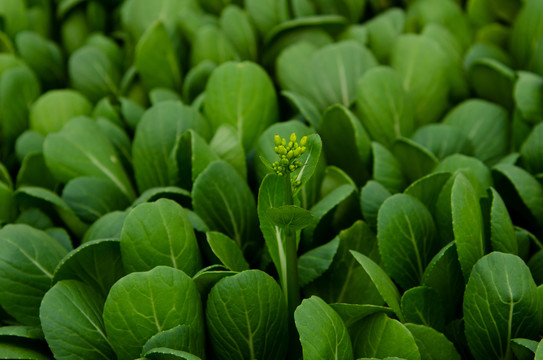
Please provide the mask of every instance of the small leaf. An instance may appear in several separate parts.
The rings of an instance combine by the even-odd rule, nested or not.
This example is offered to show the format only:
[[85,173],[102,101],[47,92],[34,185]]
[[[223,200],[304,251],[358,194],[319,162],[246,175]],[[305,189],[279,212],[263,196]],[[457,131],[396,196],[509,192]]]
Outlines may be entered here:
[[326,244],[317,247],[301,255],[298,260],[298,269],[299,285],[303,287],[317,278],[327,270],[328,270],[337,252],[339,244],[339,238],[337,237]]
[[407,323],[405,327],[410,331],[414,338],[421,355],[422,360],[442,359],[443,360],[460,360],[461,358],[453,343],[441,333],[428,326]]
[[399,162],[389,150],[379,143],[373,141],[372,145],[373,161],[373,179],[381,184],[392,194],[402,191],[405,186],[405,181],[401,166]]
[[286,229],[290,229],[290,231],[297,231],[302,229],[310,225],[313,220],[312,214],[307,210],[297,206],[293,205],[285,205],[280,207],[275,207],[269,208],[266,212],[266,216],[268,216],[273,224],[282,228]]
[[403,173],[409,183],[413,182],[422,177],[430,173],[438,164],[438,159],[427,149],[411,140],[404,138],[399,138],[392,145],[392,152],[399,161],[402,166]]
[[233,271],[238,271],[240,272],[249,269],[249,265],[243,256],[241,250],[234,241],[223,234],[219,232],[206,232],[207,241],[212,251],[227,268]]
[[361,197],[360,201],[361,203],[361,208],[364,218],[368,223],[374,227],[377,227],[378,212],[383,203],[391,194],[385,187],[378,182],[373,180],[370,180],[363,186],[360,193]]
[[492,202],[490,216],[490,239],[492,250],[518,255],[518,246],[514,227],[505,204],[497,191],[493,188],[490,188]]
[[417,286],[406,291],[401,298],[401,304],[403,313],[407,322],[417,324],[425,325],[441,331],[445,328],[445,312],[442,306],[440,297],[435,289],[425,286]]
[[[146,354],[159,348],[168,348],[169,350],[180,351],[197,352],[201,350],[194,348],[194,344],[198,344],[197,334],[189,325],[180,325],[171,329],[160,332],[149,339],[144,346],[142,350],[142,354]],[[203,353],[199,355],[203,355]]]
[[311,298],[303,300],[301,304],[296,310],[294,315],[296,324],[302,345],[304,359],[320,359],[324,358],[328,359],[349,360],[353,359],[353,353],[351,341],[345,325],[339,315],[328,305],[323,300],[316,296],[312,296]]

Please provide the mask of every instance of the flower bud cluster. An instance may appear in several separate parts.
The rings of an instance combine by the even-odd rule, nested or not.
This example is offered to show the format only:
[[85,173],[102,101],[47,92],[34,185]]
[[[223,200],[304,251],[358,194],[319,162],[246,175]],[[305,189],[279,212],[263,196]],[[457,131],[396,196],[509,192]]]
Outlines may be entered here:
[[298,144],[296,134],[292,133],[288,142],[285,138],[281,138],[278,134],[274,136],[275,152],[279,157],[279,160],[274,162],[272,165],[274,171],[280,176],[293,172],[302,165],[297,159],[305,152],[307,143],[307,136],[302,137],[302,138]]

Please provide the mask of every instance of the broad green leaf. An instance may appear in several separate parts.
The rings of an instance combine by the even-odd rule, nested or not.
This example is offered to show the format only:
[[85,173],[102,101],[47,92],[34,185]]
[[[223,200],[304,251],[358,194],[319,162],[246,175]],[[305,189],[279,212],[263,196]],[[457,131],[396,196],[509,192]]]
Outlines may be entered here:
[[328,303],[347,303],[358,304],[362,303],[380,305],[384,302],[372,281],[371,277],[359,265],[349,251],[355,250],[368,256],[373,260],[378,261],[379,255],[376,242],[375,235],[367,224],[361,221],[357,221],[349,228],[340,232],[338,236],[339,244],[331,264],[327,270],[318,278],[304,287],[304,294],[311,295],[316,295],[322,298]]
[[135,48],[134,65],[146,89],[149,90],[159,87],[180,91],[182,76],[179,62],[174,45],[165,25],[163,22],[158,21],[148,28],[139,40]]
[[506,154],[508,149],[509,125],[508,115],[504,108],[496,104],[480,99],[470,99],[461,103],[452,109],[444,118],[443,123],[458,129],[470,140],[473,146],[473,153],[475,157],[488,164],[493,164]]
[[528,68],[534,64],[537,60],[536,55],[537,55],[536,48],[540,39],[543,34],[543,24],[541,21],[543,12],[543,4],[538,1],[526,1],[518,13],[513,24],[510,38],[509,39],[509,46],[519,68]]
[[173,166],[171,155],[181,135],[188,129],[193,129],[203,137],[207,137],[209,130],[207,122],[197,111],[176,101],[169,101],[156,104],[144,113],[137,127],[132,145],[132,151],[134,167],[134,172],[139,191],[142,192],[152,187],[173,185],[170,180],[169,167]]
[[513,89],[516,78],[516,74],[513,69],[494,59],[488,58],[482,58],[474,61],[472,65],[467,69],[469,83],[474,90],[478,97],[502,104],[505,108],[510,109],[513,107]]
[[70,80],[74,88],[80,92],[93,102],[97,101],[105,96],[116,96],[121,95],[118,86],[120,79],[120,75],[119,71],[105,53],[93,46],[86,45],[80,48],[71,55],[68,62],[68,69]]
[[189,325],[198,335],[198,342],[193,345],[203,351],[204,341],[204,324],[202,307],[200,296],[192,279],[186,275],[183,271],[169,267],[159,266],[147,272],[132,273],[124,277],[114,284],[109,293],[105,303],[103,316],[106,331],[119,360],[131,360],[139,356],[142,348],[150,337],[162,331],[167,330],[179,325]]
[[17,174],[16,183],[16,187],[19,188],[25,186],[30,186],[41,187],[50,190],[56,189],[59,183],[51,173],[47,166],[42,152],[35,152],[27,155],[23,160]]
[[206,89],[206,96],[204,100],[204,111],[211,121],[212,128],[216,130],[221,124],[231,124],[235,126],[242,140],[244,149],[248,151],[255,146],[258,138],[267,127],[278,120],[278,110],[276,94],[270,79],[263,69],[253,63],[248,62],[238,63],[229,62],[220,66],[214,71],[209,79]]
[[244,4],[247,11],[257,28],[262,35],[266,35],[272,28],[283,20],[280,16],[278,8],[279,6],[279,2],[272,0],[245,0]]
[[392,194],[403,191],[405,184],[405,179],[402,170],[401,165],[394,155],[385,147],[379,143],[373,141],[372,145],[373,161],[373,179],[382,185]]
[[239,137],[234,127],[229,125],[223,125],[218,128],[215,133],[209,144],[212,151],[217,154],[219,158],[231,164],[236,170],[242,178],[247,179],[247,163],[245,153]]
[[48,216],[41,210],[39,208],[31,207],[20,212],[14,222],[16,224],[23,224],[28,225],[36,229],[45,230],[53,226],[54,226],[49,216]]
[[0,15],[3,19],[3,27],[9,36],[13,36],[19,31],[26,29],[28,24],[26,16],[27,7],[25,3],[22,3],[16,0],[9,0],[3,1],[0,5]]
[[282,91],[281,94],[288,99],[293,106],[307,121],[310,125],[316,128],[320,127],[321,115],[319,110],[313,102],[309,99],[303,95],[296,93],[292,91]]
[[382,204],[386,199],[392,195],[385,187],[378,182],[373,180],[370,180],[363,186],[360,192],[360,201],[362,213],[365,219],[371,226],[376,227],[377,225],[378,212]]
[[513,165],[505,164],[498,164],[493,169],[493,175],[495,173],[496,187],[504,199],[505,203],[509,205],[514,211],[521,213],[523,218],[529,222],[535,222],[541,226],[543,225],[543,204],[540,199],[543,199],[543,187],[535,178],[522,168]]
[[535,126],[530,133],[522,145],[520,152],[521,157],[520,160],[524,168],[533,174],[543,173],[543,128],[543,123]]
[[299,121],[291,120],[291,121],[276,123],[266,129],[259,138],[256,146],[255,157],[255,170],[259,184],[267,174],[273,171],[267,168],[258,158],[262,157],[272,163],[278,159],[277,155],[274,151],[274,136],[278,135],[282,138],[288,139],[292,133],[295,133],[297,137],[301,139],[304,136],[308,136],[313,133],[308,127]]
[[38,152],[42,152],[43,146],[43,142],[45,137],[41,134],[35,131],[31,130],[26,130],[20,135],[18,137],[15,144],[15,152],[18,159],[21,163],[28,154]]
[[451,196],[452,218],[453,231],[458,253],[458,256],[464,277],[466,281],[469,279],[472,268],[479,259],[484,256],[486,250],[483,217],[479,203],[479,197],[468,179],[462,174],[458,174],[455,179],[453,184]]
[[200,174],[194,183],[192,194],[193,209],[212,230],[221,231],[236,241],[243,250],[247,244],[255,240],[257,229],[257,222],[256,205],[250,189],[246,183],[228,163],[221,160],[212,163]]
[[438,159],[426,148],[407,138],[398,138],[392,145],[391,151],[399,161],[402,166],[403,172],[408,182],[413,182],[431,172],[438,164]]
[[192,103],[200,94],[204,92],[209,77],[214,70],[215,70],[216,66],[212,61],[207,60],[201,62],[197,65],[191,68],[186,75],[183,82],[183,87],[182,91],[183,97],[187,102]]
[[205,170],[210,163],[216,160],[220,160],[219,156],[215,153],[200,135],[194,131],[189,129],[178,138],[171,154],[169,171],[170,181],[181,187],[188,189],[192,188],[194,180],[198,177],[201,172]]
[[312,223],[313,219],[311,212],[298,206],[292,205],[285,205],[278,207],[272,207],[267,210],[265,216],[267,216],[273,225],[286,230],[287,232],[292,231],[294,232],[307,227]]
[[6,70],[2,74],[0,85],[0,126],[2,130],[2,134],[1,138],[3,143],[2,147],[4,151],[15,143],[15,138],[28,128],[28,119],[29,109],[32,104],[40,94],[40,84],[32,71],[24,65]]
[[299,333],[303,351],[303,358],[309,360],[328,359],[349,360],[353,359],[353,351],[350,337],[346,327],[341,318],[330,306],[317,296],[312,296],[311,298],[303,300],[301,304],[296,310],[294,315],[295,319],[296,327]]
[[491,198],[492,200],[490,216],[490,242],[493,250],[516,255],[518,254],[518,246],[514,227],[505,204],[498,192],[493,188],[491,188]]
[[[463,174],[470,182],[480,197],[486,196],[486,191],[488,187],[492,186],[492,177],[489,168],[482,162],[478,159],[460,154],[454,154],[449,156],[441,161],[434,170],[434,172],[449,172],[453,174],[457,172]],[[451,178],[448,183],[452,184],[453,178]]]
[[[278,82],[282,90],[287,92],[286,96],[294,101],[300,103],[295,99],[300,98],[304,99],[315,107],[315,111],[320,114],[319,110],[313,99],[308,92],[308,86],[307,81],[310,70],[309,66],[312,54],[318,50],[316,46],[307,42],[296,42],[282,51],[276,59],[275,69]],[[320,123],[320,118],[316,120]],[[313,125],[315,126],[319,123]]]
[[453,343],[443,334],[428,326],[413,324],[405,324],[405,326],[413,336],[421,355],[422,360],[442,359],[443,360],[460,360],[461,358]]
[[120,10],[121,20],[124,29],[128,31],[135,42],[141,37],[148,28],[155,24],[157,20],[161,21],[168,27],[173,27],[176,23],[179,13],[189,7],[189,1],[165,0],[161,0],[150,2],[143,0],[130,0],[123,2]]
[[251,22],[246,12],[235,5],[228,5],[223,11],[219,20],[222,30],[235,48],[241,59],[255,61],[257,57],[257,38]]
[[388,63],[391,50],[395,41],[399,37],[403,30],[405,22],[405,12],[399,8],[391,8],[374,17],[365,23],[368,33],[368,46],[375,54],[380,63]]
[[130,200],[134,200],[135,194],[130,181],[120,162],[115,150],[107,138],[101,131],[94,121],[86,117],[76,117],[69,121],[60,132],[47,135],[44,144],[44,155],[47,166],[59,181],[67,182],[79,176],[92,176],[112,181]]
[[380,66],[369,70],[358,80],[356,104],[361,116],[361,121],[374,141],[377,141],[388,147],[398,138],[403,136],[407,137],[411,135],[415,129],[414,106],[407,94],[403,86],[401,77],[396,71],[388,67]]
[[249,265],[243,256],[241,250],[235,242],[234,240],[219,232],[207,232],[206,235],[207,241],[212,251],[226,267],[232,271],[243,271],[249,269]]
[[277,359],[285,357],[287,348],[287,311],[285,299],[279,286],[273,278],[260,270],[248,270],[220,281],[212,288],[207,300],[206,315],[209,334],[214,355],[218,359],[246,358],[259,359]]
[[425,176],[412,183],[405,189],[404,194],[409,195],[416,198],[423,203],[432,214],[434,214],[434,210],[439,194],[444,186],[451,177],[450,172],[433,172],[433,173]]
[[315,103],[322,110],[334,104],[341,104],[348,108],[353,103],[356,97],[358,79],[368,70],[378,65],[372,53],[368,49],[353,41],[344,41],[326,46],[314,52],[308,65],[310,70],[310,76],[307,80],[307,88],[306,93]]
[[447,124],[429,124],[418,129],[412,138],[414,141],[430,151],[436,158],[440,160],[450,155],[457,153],[461,153],[471,155],[473,146],[471,142],[462,131]]
[[118,154],[121,162],[126,171],[132,172],[132,157],[131,140],[122,125],[118,125],[103,117],[99,117],[96,121],[97,124],[101,130],[106,136],[113,146]]
[[0,304],[4,310],[24,325],[39,325],[38,313],[41,299],[51,285],[54,269],[68,251],[54,239],[44,232],[22,224],[4,226],[0,231],[0,285],[3,290]]
[[108,239],[114,239],[119,240],[120,238],[122,227],[128,212],[114,211],[103,216],[99,219],[94,222],[87,230],[83,236],[82,243],[88,242],[93,240]]
[[65,248],[69,251],[73,250],[73,247],[72,242],[70,236],[67,231],[63,228],[57,227],[52,227],[47,229],[46,228],[45,232],[56,240]]
[[369,163],[371,149],[371,145],[369,137],[356,116],[343,105],[334,105],[326,110],[323,114],[319,129],[323,144],[323,152],[328,164],[337,166],[345,171],[357,184],[361,185],[368,177],[368,168],[364,165]]
[[40,307],[40,320],[46,340],[56,359],[68,359],[84,357],[86,359],[117,359],[107,336],[102,318],[104,299],[89,286],[76,280],[63,280],[54,285],[45,295]]
[[329,215],[342,204],[351,196],[354,196],[356,189],[352,184],[345,184],[338,187],[319,200],[310,210],[313,220],[309,226],[302,232],[302,245],[305,247],[311,247],[314,245],[321,244],[323,239],[327,239],[327,229],[331,228],[328,214]]
[[130,201],[123,192],[119,192],[118,188],[114,183],[107,179],[92,177],[78,177],[69,181],[63,189],[62,198],[73,211],[79,217],[84,221],[91,223],[107,213],[117,210],[123,210],[130,205]]
[[542,77],[532,73],[523,71],[518,71],[518,78],[515,84],[514,91],[514,96],[515,104],[525,120],[531,123],[538,123],[543,121],[543,79]]
[[182,101],[180,94],[176,92],[173,90],[163,87],[157,87],[155,88],[149,92],[149,98],[152,105],[154,105],[161,102],[170,101]]
[[417,199],[405,194],[397,194],[387,198],[379,210],[377,236],[384,267],[394,280],[403,288],[407,289],[420,284],[424,270],[431,259],[439,250],[436,228],[431,214],[425,206]]
[[52,90],[43,94],[35,101],[30,110],[29,119],[31,129],[45,135],[52,132],[56,132],[62,129],[64,125],[73,117],[81,115],[89,115],[91,111],[92,107],[91,103],[81,94],[74,90],[65,89],[61,90]]
[[391,308],[386,307],[382,306],[378,306],[369,304],[358,304],[336,303],[329,304],[340,316],[348,329],[364,318],[373,314],[382,312],[390,315],[394,314]]
[[[157,348],[166,348],[177,351],[187,351],[191,353],[197,352],[202,350],[194,347],[199,341],[197,338],[198,334],[189,326],[185,325],[180,325],[168,330],[166,330],[156,334],[147,341],[142,350],[142,355],[144,353],[146,357],[148,352]],[[200,353],[199,356],[203,357],[204,353]]]
[[298,277],[300,286],[303,287],[317,278],[322,275],[325,271],[329,269],[337,252],[339,245],[339,238],[335,236],[330,242],[310,250],[302,255],[298,258]]
[[516,339],[511,339],[511,348],[513,352],[517,359],[522,360],[530,360],[534,359],[535,352],[537,351],[538,342],[533,340],[520,338]]
[[366,317],[357,324],[352,335],[353,343],[353,347],[355,358],[366,357],[371,357],[384,358],[393,356],[397,356],[409,360],[420,360],[421,356],[413,336],[407,328],[397,320],[390,319],[385,313],[378,313],[373,315]]
[[130,211],[125,219],[120,239],[120,244],[122,259],[125,269],[129,272],[149,270],[160,264],[182,270],[190,276],[194,275],[201,267],[201,260],[197,242],[190,222],[182,207],[172,200],[166,199],[160,199],[155,202],[140,204]]
[[363,268],[373,282],[383,299],[393,310],[400,321],[404,321],[403,313],[402,313],[400,305],[400,294],[397,287],[383,269],[376,263],[368,257],[356,251],[350,251],[350,252]]
[[446,317],[446,322],[456,317],[457,311],[461,302],[461,298],[465,282],[464,281],[458,258],[455,242],[451,242],[440,250],[434,257],[425,269],[422,280],[422,284],[436,290],[442,302]]
[[424,325],[435,329],[441,332],[445,327],[445,311],[442,306],[442,302],[437,291],[432,288],[425,286],[417,286],[406,291],[402,296],[401,301],[402,311],[405,317],[406,322]]
[[45,355],[41,352],[34,349],[28,348],[28,345],[18,345],[11,342],[9,340],[7,341],[0,340],[0,356],[5,359],[22,359],[45,360],[50,360],[50,357]]
[[190,61],[193,67],[203,62],[210,61],[218,65],[222,64],[229,61],[236,61],[240,59],[232,43],[228,39],[224,31],[214,24],[205,24],[197,29],[192,41],[192,45]]
[[540,327],[542,315],[539,296],[536,285],[531,276],[529,269],[523,261],[515,255],[494,252],[482,258],[475,266],[465,289],[463,308],[466,337],[471,351],[475,359],[486,359],[490,358],[503,359],[510,357],[510,339],[521,337],[532,338]]
[[448,87],[447,66],[448,59],[446,54],[435,41],[425,36],[412,34],[402,34],[397,40],[392,51],[390,63],[399,75],[405,90],[415,106],[415,118],[417,126],[433,122],[440,118],[447,106]]
[[125,275],[124,269],[121,258],[120,244],[118,240],[104,239],[86,242],[70,252],[61,260],[56,268],[52,281],[53,284],[63,280],[78,280],[90,286],[96,294],[100,295],[105,299],[112,285],[118,280]]

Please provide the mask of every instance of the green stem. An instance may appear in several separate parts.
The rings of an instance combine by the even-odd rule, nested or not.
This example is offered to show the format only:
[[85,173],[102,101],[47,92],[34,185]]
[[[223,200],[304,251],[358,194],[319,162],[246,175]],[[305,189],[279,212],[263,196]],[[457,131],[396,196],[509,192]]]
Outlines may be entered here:
[[[284,229],[285,236],[284,247],[286,263],[286,284],[282,282],[283,291],[287,296],[287,305],[289,320],[289,353],[292,359],[296,359],[299,357],[300,347],[294,320],[294,311],[300,303],[300,292],[298,280],[297,249],[296,232],[290,230],[288,227]],[[283,176],[285,184],[285,204],[289,205],[293,205],[293,198],[289,173]]]

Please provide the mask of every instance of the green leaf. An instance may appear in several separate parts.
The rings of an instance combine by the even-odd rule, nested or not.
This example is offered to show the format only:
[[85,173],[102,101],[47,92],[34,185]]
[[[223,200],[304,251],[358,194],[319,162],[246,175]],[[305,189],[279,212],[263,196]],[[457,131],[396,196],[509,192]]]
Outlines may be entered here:
[[313,222],[313,216],[309,211],[300,207],[293,205],[284,205],[279,207],[271,207],[266,211],[266,215],[270,220],[274,226],[279,226],[280,228],[287,229],[286,231],[297,231],[307,227]]
[[207,241],[212,251],[227,268],[233,271],[238,271],[240,272],[249,269],[249,265],[243,256],[241,250],[234,241],[227,236],[219,232],[207,232],[206,235]]
[[356,251],[351,250],[350,252],[363,268],[373,282],[383,299],[393,310],[402,323],[404,320],[400,305],[400,294],[396,286],[382,268],[376,263],[368,257]]
[[302,344],[303,354],[303,358],[308,360],[319,359],[329,359],[348,360],[353,359],[353,353],[351,341],[347,329],[340,316],[328,305],[323,300],[316,296],[312,296],[311,298],[303,300],[301,304],[296,310],[294,315],[296,326],[300,335],[300,340]]
[[388,63],[389,57],[395,41],[401,34],[403,30],[405,22],[405,12],[399,8],[391,8],[377,15],[365,23],[368,33],[368,47],[373,51],[379,62],[384,64]]
[[279,286],[272,277],[259,270],[249,270],[219,281],[212,289],[207,299],[206,315],[209,334],[214,355],[218,359],[230,359],[233,355],[241,358],[264,359],[275,359],[284,358],[286,354],[288,338],[287,333],[287,312],[285,299]]
[[511,30],[511,34],[509,38],[509,45],[511,50],[511,54],[515,57],[516,62],[520,68],[527,68],[536,62],[536,58],[537,54],[536,49],[539,40],[543,34],[542,14],[543,6],[539,1],[526,1],[518,13]]
[[405,186],[405,181],[401,166],[399,162],[389,150],[378,142],[372,142],[373,164],[373,179],[381,184],[392,194],[402,191]]
[[167,330],[179,325],[189,325],[198,335],[198,342],[193,345],[202,351],[204,346],[204,324],[202,307],[199,294],[192,279],[180,270],[162,266],[158,266],[148,272],[132,273],[124,277],[114,284],[109,293],[105,303],[103,316],[106,331],[119,360],[133,359],[139,356],[142,348],[150,337],[162,331]]
[[375,235],[367,224],[361,221],[357,221],[349,228],[340,232],[338,236],[339,244],[331,264],[327,270],[318,278],[304,287],[304,294],[311,295],[316,295],[322,298],[329,303],[347,303],[358,304],[362,303],[369,304],[381,305],[383,301],[371,278],[357,262],[350,252],[351,250],[355,250],[368,256],[373,260],[378,261],[379,257]]
[[535,359],[533,360],[539,360],[543,359],[543,341],[540,341],[535,354]]
[[337,43],[328,45],[314,52],[308,65],[310,70],[307,81],[305,93],[309,97],[314,100],[315,104],[322,110],[334,104],[341,104],[348,108],[353,103],[356,97],[357,87],[357,80],[368,70],[378,65],[377,62],[369,50],[354,41],[344,41]]
[[61,90],[52,90],[42,95],[35,101],[30,110],[29,118],[30,124],[30,128],[35,131],[44,135],[61,130],[66,123],[73,117],[81,115],[89,115],[91,111],[92,107],[91,103],[82,95],[78,91],[67,89]]
[[364,218],[371,226],[376,227],[377,225],[378,212],[383,202],[392,195],[385,187],[378,182],[373,180],[369,180],[362,188],[360,194],[360,200],[362,213]]
[[216,66],[213,62],[208,60],[203,60],[198,65],[194,66],[189,70],[184,79],[182,93],[185,100],[190,103],[193,103],[198,96],[205,91],[205,88],[210,75],[215,70]]
[[421,356],[416,344],[413,336],[407,328],[398,321],[391,319],[384,313],[378,313],[367,317],[360,321],[357,325],[352,336],[353,342],[353,347],[355,358],[366,357],[371,357],[384,358],[393,356],[397,356],[409,360],[420,360]]
[[430,327],[424,325],[410,324],[409,323],[404,326],[410,331],[414,338],[421,355],[422,360],[442,359],[443,360],[460,360],[461,358],[453,343],[444,335]]
[[17,174],[16,183],[16,187],[19,188],[25,186],[30,186],[41,187],[46,189],[53,190],[58,186],[58,182],[51,173],[47,166],[42,152],[35,152],[27,155],[23,160]]
[[19,345],[9,342],[1,341],[0,339],[0,357],[7,359],[21,359],[44,360],[50,360],[50,358],[39,351],[34,349],[28,348],[28,345]]
[[361,114],[361,119],[362,123],[368,131],[374,141],[378,141],[386,146],[390,146],[396,139],[403,136],[407,137],[411,135],[415,129],[414,106],[403,87],[402,81],[398,73],[389,67],[379,66],[369,70],[359,79],[357,89],[357,97],[356,101],[357,107]]
[[245,0],[245,7],[249,15],[260,32],[263,35],[267,34],[272,28],[283,20],[280,17],[278,7],[279,7],[279,3],[273,0]]
[[44,338],[43,333],[41,327],[37,326],[12,325],[11,325],[10,325],[0,327],[0,337],[7,338],[13,337],[26,339],[41,340]]
[[218,157],[227,162],[235,168],[242,178],[247,179],[247,163],[245,153],[238,134],[237,133],[235,127],[228,125],[223,125],[218,128],[215,133],[209,144],[211,150],[218,155]]
[[488,58],[482,58],[474,61],[472,65],[468,69],[468,79],[477,96],[499,104],[503,104],[505,108],[510,109],[513,107],[513,91],[514,83],[516,79],[516,75],[513,69],[494,59]]
[[208,125],[196,109],[184,105],[177,101],[168,101],[156,104],[144,113],[137,127],[132,145],[132,151],[134,167],[134,172],[139,191],[142,192],[152,187],[175,185],[170,180],[169,168],[173,166],[171,155],[175,148],[180,136],[188,129],[192,129],[205,138],[209,133]]
[[246,12],[235,5],[228,5],[222,12],[219,20],[221,28],[236,50],[241,59],[255,61],[257,57],[257,38],[251,22]]
[[198,28],[192,41],[191,64],[193,67],[203,62],[210,61],[218,65],[222,64],[229,61],[235,61],[240,60],[238,55],[232,43],[228,39],[224,31],[220,29],[214,24],[207,24]]
[[[166,330],[156,334],[147,341],[142,350],[142,355],[144,353],[146,357],[149,352],[156,350],[156,348],[168,348],[169,350],[180,351],[187,351],[191,353],[202,351],[193,346],[199,342],[197,337],[198,335],[190,326],[184,325],[180,325],[168,330]],[[198,355],[204,358],[204,352]]]
[[201,360],[201,358],[192,354],[188,353],[184,351],[175,350],[168,348],[155,348],[143,354],[146,359],[155,360],[174,360],[178,359],[189,360]]
[[484,256],[486,250],[483,219],[479,202],[479,198],[475,190],[467,178],[462,174],[458,174],[455,179],[452,190],[451,198],[453,229],[455,240],[457,246],[458,256],[464,277],[466,281],[469,279],[472,268],[479,259]]
[[518,246],[514,227],[505,204],[498,192],[493,188],[491,188],[491,198],[492,200],[490,216],[490,239],[492,250],[518,255]]
[[41,134],[35,131],[31,130],[26,130],[20,135],[18,137],[15,144],[15,151],[18,161],[22,162],[25,157],[31,153],[42,152],[43,146],[43,142],[45,137]]
[[182,270],[190,276],[194,275],[201,267],[202,263],[194,232],[187,216],[181,206],[169,199],[160,199],[155,202],[140,204],[130,211],[125,219],[120,239],[120,245],[124,267],[129,272],[149,270],[160,264]]
[[405,289],[419,285],[425,268],[435,254],[439,249],[439,245],[435,226],[432,216],[426,207],[418,200],[408,195],[402,194],[396,194],[386,199],[379,211],[378,218],[378,236],[379,248],[382,256],[385,269],[398,284]]
[[[317,51],[317,47],[313,44],[308,42],[296,42],[283,50],[277,57],[275,69],[278,82],[285,95],[295,103],[306,102],[315,107],[315,112],[319,114],[319,119],[316,118],[317,123],[313,124],[315,127],[320,121],[320,112],[313,99],[308,92],[307,85],[308,74],[310,70],[309,66],[312,54]],[[305,99],[300,101],[299,99]]]
[[138,41],[135,50],[134,61],[134,65],[146,89],[149,90],[159,87],[180,91],[182,78],[181,71],[178,58],[171,38],[164,23],[159,21],[148,28]]
[[75,280],[63,280],[54,285],[44,296],[40,309],[40,319],[46,340],[56,359],[68,359],[80,357],[87,359],[115,359],[116,357],[106,333],[101,314],[103,309],[104,299],[89,286]]
[[447,66],[448,59],[446,54],[435,41],[425,36],[412,34],[404,34],[397,38],[392,51],[390,63],[400,76],[404,88],[415,106],[415,117],[418,126],[433,122],[440,118],[447,106],[448,87]]
[[78,177],[69,181],[63,189],[62,198],[78,217],[84,221],[91,223],[107,213],[117,210],[123,210],[130,205],[130,201],[123,192],[119,192],[118,188],[114,183],[107,179],[92,177]]
[[112,285],[118,280],[125,275],[121,257],[120,245],[118,240],[103,239],[86,242],[70,252],[61,260],[56,268],[52,281],[53,284],[63,280],[77,280],[90,286],[96,294],[100,294],[105,299]]
[[296,93],[292,91],[282,91],[281,94],[288,99],[293,106],[307,121],[310,125],[316,128],[320,127],[321,115],[319,110],[316,106],[311,100],[304,96],[300,94]]
[[276,94],[270,79],[263,69],[253,63],[248,62],[238,63],[230,62],[220,66],[212,73],[207,84],[204,102],[204,111],[210,120],[213,129],[216,130],[220,125],[231,124],[235,126],[241,137],[244,149],[248,151],[254,147],[258,138],[264,130],[278,119],[278,108]]
[[322,275],[325,271],[329,269],[337,252],[339,245],[339,238],[335,236],[330,242],[310,250],[299,257],[298,262],[298,272],[299,284],[303,287],[317,278]]
[[74,88],[80,92],[93,102],[97,101],[105,96],[117,96],[121,94],[118,85],[120,82],[120,75],[119,71],[105,53],[96,47],[87,45],[80,48],[71,55],[68,62],[68,70],[71,82]]
[[216,283],[226,277],[232,276],[238,273],[234,271],[228,271],[221,265],[212,265],[199,271],[193,278],[197,288],[202,298],[206,298],[213,287]]
[[44,144],[44,155],[47,166],[59,181],[67,182],[79,176],[92,176],[112,181],[131,201],[136,197],[130,181],[121,164],[115,150],[107,138],[101,131],[94,121],[86,117],[76,117],[69,121],[60,132],[47,135]]
[[543,187],[535,178],[522,168],[508,164],[498,164],[493,168],[493,172],[496,176],[496,188],[504,198],[505,204],[510,204],[511,208],[518,212],[523,214],[522,217],[529,222],[536,222],[539,226],[543,226],[543,204],[540,199],[543,199]]
[[400,162],[404,174],[408,182],[413,182],[431,172],[438,164],[438,159],[426,148],[407,138],[399,138],[392,145],[392,152]]
[[371,147],[370,139],[356,116],[343,105],[334,105],[326,110],[323,115],[319,129],[323,144],[323,151],[328,164],[337,166],[345,171],[356,183],[361,185],[368,177],[368,171],[360,164],[365,164],[369,163]]
[[3,290],[3,294],[0,300],[1,307],[23,325],[39,325],[38,311],[41,300],[43,296],[50,287],[54,269],[68,251],[54,239],[42,231],[21,224],[4,226],[0,231],[0,285]]
[[368,304],[358,304],[336,303],[329,304],[340,316],[347,327],[350,328],[358,322],[368,316],[378,313],[382,312],[391,315],[395,313],[391,309],[387,307],[379,306]]
[[402,311],[405,317],[406,322],[424,325],[431,327],[441,332],[445,327],[445,312],[442,306],[440,297],[436,290],[430,287],[424,286],[417,286],[406,291],[402,296],[401,301]]
[[176,0],[161,0],[150,3],[144,0],[132,0],[124,3],[121,7],[121,22],[123,26],[130,34],[133,40],[137,41],[144,33],[144,32],[158,20],[160,20],[165,23],[167,27],[174,26],[176,22],[180,12],[184,11],[189,6],[184,3]]
[[472,144],[465,134],[458,129],[446,124],[429,124],[418,129],[412,139],[423,147],[429,150],[436,158],[440,160],[450,155],[457,153],[461,153],[471,155],[472,151]]
[[488,164],[493,164],[506,154],[508,150],[509,126],[509,117],[505,109],[498,105],[481,99],[470,99],[461,103],[452,109],[444,118],[443,123],[459,130],[470,140],[473,146],[473,153],[475,157]]
[[116,211],[107,214],[103,216],[99,219],[94,222],[87,230],[83,236],[82,243],[88,242],[93,240],[106,239],[114,239],[119,240],[120,238],[122,227],[124,223],[124,219],[127,217],[127,212]]
[[516,81],[513,94],[516,106],[525,120],[531,123],[538,123],[543,121],[543,79],[542,77],[532,73],[524,71],[519,71],[517,81]]
[[196,179],[192,192],[192,200],[194,210],[212,230],[223,232],[233,239],[243,250],[247,243],[254,241],[257,228],[257,221],[256,206],[250,189],[246,183],[229,164],[221,160],[211,163]]
[[416,198],[423,203],[433,215],[437,199],[442,189],[452,176],[449,172],[433,172],[433,173],[425,176],[412,183],[405,189],[404,194],[409,195]]
[[463,308],[466,336],[471,351],[475,359],[500,358],[506,359],[510,354],[510,342],[511,338],[525,337],[530,339],[539,330],[542,316],[540,301],[536,285],[531,276],[529,269],[523,261],[515,255],[494,252],[482,258],[475,266],[465,289]]
[[541,173],[543,172],[543,149],[542,145],[543,139],[543,123],[535,126],[531,131],[529,135],[524,142],[520,150],[521,162],[524,168],[530,172],[534,174]]
[[517,359],[522,360],[530,360],[534,359],[534,356],[537,349],[538,343],[539,342],[531,340],[520,338],[516,339],[511,339],[511,348]]

